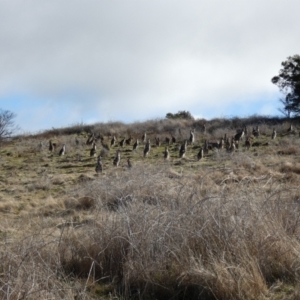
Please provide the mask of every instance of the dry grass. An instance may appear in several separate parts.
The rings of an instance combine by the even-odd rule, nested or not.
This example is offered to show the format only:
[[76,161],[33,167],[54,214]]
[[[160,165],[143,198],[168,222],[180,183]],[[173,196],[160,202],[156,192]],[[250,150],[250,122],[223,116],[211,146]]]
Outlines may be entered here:
[[[200,131],[204,121],[153,120],[144,123],[126,124],[119,123],[97,124],[88,129],[94,132],[103,134],[107,143],[110,135],[139,138],[145,130],[152,140],[157,135],[163,139],[171,134],[187,136],[191,127],[196,127],[196,146],[189,146],[185,159],[178,159],[178,144],[169,145],[171,157],[167,163],[163,159],[164,145],[152,148],[148,158],[142,158],[143,146],[132,153],[132,146],[122,147],[120,167],[116,168],[112,163],[118,146],[112,148],[103,158],[103,173],[95,175],[96,158],[89,156],[90,147],[85,144],[89,132],[85,126],[80,124],[68,129],[57,129],[35,136],[23,137],[2,146],[0,153],[0,214],[0,299],[239,299],[299,299],[300,240],[299,139],[297,135],[286,135],[283,129],[287,124],[260,119],[262,136],[256,139],[257,144],[248,151],[242,146],[234,154],[221,150],[211,151],[199,162],[195,157],[204,139],[215,139],[245,125],[250,126],[259,120],[253,117],[248,120],[235,118],[226,120],[220,119],[206,123],[208,131],[205,135]],[[66,143],[66,155],[62,157],[48,151],[48,142],[50,138],[60,144]],[[279,137],[273,142],[269,136],[275,123]],[[130,157],[134,166],[128,170],[126,161]],[[98,155],[102,146],[97,142]]]
[[[215,185],[205,172],[201,177],[185,177],[170,179],[167,172],[160,169],[150,167],[129,172],[122,178],[113,175],[98,183],[94,182],[87,183],[76,193],[90,195],[91,199],[96,199],[96,206],[78,228],[69,227],[62,233],[59,253],[65,273],[87,278],[92,268],[93,281],[102,280],[115,283],[117,289],[128,298],[135,296],[152,295],[157,299],[168,299],[174,297],[190,299],[197,298],[201,293],[209,299],[255,299],[266,297],[269,287],[279,280],[297,283],[299,264],[299,208],[290,191],[282,191],[277,182],[268,177],[257,180],[236,182],[236,187],[227,188],[227,184]],[[109,181],[111,187],[106,187]],[[164,189],[165,184],[169,189]]]

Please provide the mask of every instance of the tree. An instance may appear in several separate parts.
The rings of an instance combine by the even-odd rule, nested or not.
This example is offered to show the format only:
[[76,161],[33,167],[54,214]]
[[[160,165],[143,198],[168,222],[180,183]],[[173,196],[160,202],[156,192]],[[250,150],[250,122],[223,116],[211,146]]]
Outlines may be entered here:
[[169,119],[194,119],[190,112],[186,111],[179,111],[179,112],[175,114],[169,113],[166,114],[166,118]]
[[289,118],[291,117],[292,109],[291,104],[289,98],[290,97],[286,97],[284,98],[280,98],[279,100],[284,106],[284,108],[278,108],[279,111],[284,115],[285,115],[285,117]]
[[288,117],[290,117],[292,113],[296,116],[300,115],[300,55],[295,55],[287,58],[287,60],[281,63],[283,68],[279,70],[279,75],[275,76],[271,79],[272,83],[278,86],[281,92],[283,92],[285,96],[282,100],[281,98],[280,101],[284,106],[284,108],[279,110],[282,112]]
[[18,129],[18,125],[17,127],[14,120],[16,116],[13,112],[6,110],[4,110],[0,109],[0,142],[12,136],[12,134],[16,132]]

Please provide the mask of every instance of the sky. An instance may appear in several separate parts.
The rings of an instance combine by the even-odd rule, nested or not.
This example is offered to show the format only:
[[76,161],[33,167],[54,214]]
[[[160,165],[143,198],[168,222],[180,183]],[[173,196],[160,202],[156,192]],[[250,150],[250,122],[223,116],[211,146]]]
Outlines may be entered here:
[[300,1],[296,0],[200,0],[86,0],[53,0],[49,1],[31,0],[2,0],[0,4],[0,109],[16,113],[16,122],[24,133],[33,133],[48,129],[71,126],[79,123],[90,124],[101,122],[119,121],[129,123],[165,117],[167,113],[188,110],[195,118],[246,117],[254,114],[267,116],[282,115],[279,111],[281,95],[277,87],[271,83],[271,77],[278,75],[283,60],[300,52],[299,19]]

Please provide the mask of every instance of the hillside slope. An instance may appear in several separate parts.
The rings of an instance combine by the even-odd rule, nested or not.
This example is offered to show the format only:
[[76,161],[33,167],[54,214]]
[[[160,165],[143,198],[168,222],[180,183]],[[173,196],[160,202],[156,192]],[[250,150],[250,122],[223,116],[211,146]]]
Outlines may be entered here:
[[[299,185],[300,165],[299,130],[295,122],[292,131],[288,131],[290,124],[286,120],[257,118],[241,119],[211,120],[156,120],[135,124],[109,123],[90,126],[79,125],[68,128],[54,129],[35,135],[20,136],[0,146],[0,179],[1,299],[200,299],[295,299],[299,296],[299,281],[300,253],[299,233],[300,193]],[[242,131],[247,126],[250,148],[246,148],[246,135],[232,148],[218,144],[225,134],[232,146],[232,138]],[[144,132],[150,140],[150,153],[144,158],[145,142],[141,141]],[[100,154],[103,172],[96,173],[95,169]],[[180,149],[187,139],[187,145],[184,157],[180,159]],[[113,162],[119,149],[120,161],[117,167]],[[56,144],[55,150],[49,151],[49,140]],[[140,145],[133,151],[133,144],[138,138]],[[204,148],[204,156],[199,160],[200,147]],[[189,143],[191,130],[194,134],[194,143]],[[169,159],[163,157],[167,146],[169,151]],[[65,144],[65,154],[60,156],[59,151]],[[277,134],[276,139],[271,139],[274,127]],[[88,140],[92,136],[96,147]],[[115,145],[110,144],[115,135]],[[91,156],[93,147],[97,153]],[[128,144],[120,143],[127,138]],[[259,135],[254,132],[259,126]]]

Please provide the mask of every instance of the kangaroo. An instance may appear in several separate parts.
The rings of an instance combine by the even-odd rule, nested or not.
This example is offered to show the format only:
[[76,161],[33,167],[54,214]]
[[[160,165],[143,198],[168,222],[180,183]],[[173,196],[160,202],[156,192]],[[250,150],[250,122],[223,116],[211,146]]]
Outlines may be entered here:
[[150,140],[149,138],[145,146],[144,151],[144,157],[147,157],[150,151],[151,145],[150,144]]

